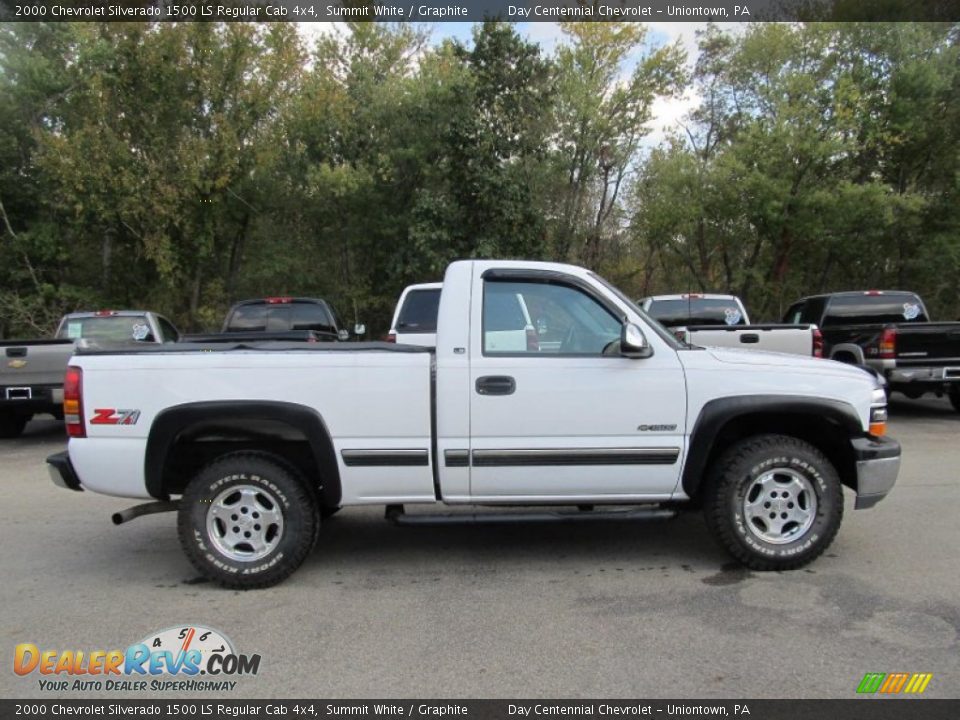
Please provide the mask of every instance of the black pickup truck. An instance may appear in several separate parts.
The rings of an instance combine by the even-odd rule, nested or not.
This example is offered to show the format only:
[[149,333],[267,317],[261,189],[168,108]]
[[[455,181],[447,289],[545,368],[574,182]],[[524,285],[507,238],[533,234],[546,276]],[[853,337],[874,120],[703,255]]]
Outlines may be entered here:
[[913,399],[932,392],[939,396],[948,395],[954,408],[960,413],[960,322],[931,322],[926,307],[919,296],[912,292],[871,290],[818,295],[801,299],[789,308],[784,318],[785,323],[814,323],[821,329],[824,345],[824,357],[843,362],[870,366],[884,375],[890,391],[898,391]]

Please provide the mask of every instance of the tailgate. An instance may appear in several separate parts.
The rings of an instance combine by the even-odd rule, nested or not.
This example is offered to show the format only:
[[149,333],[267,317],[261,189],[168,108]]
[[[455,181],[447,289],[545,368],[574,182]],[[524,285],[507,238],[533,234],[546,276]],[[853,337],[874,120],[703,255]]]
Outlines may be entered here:
[[21,343],[6,341],[0,344],[0,386],[62,385],[67,364],[74,351],[74,344],[72,340],[51,340],[47,341],[29,341]]
[[753,325],[724,327],[712,326],[693,326],[685,328],[687,342],[707,347],[724,347],[812,356],[813,352],[813,337],[811,327],[804,325],[757,324]]
[[918,364],[933,365],[944,364],[960,364],[960,322],[946,322],[944,323],[897,324],[896,356],[899,364],[909,364],[915,361]]

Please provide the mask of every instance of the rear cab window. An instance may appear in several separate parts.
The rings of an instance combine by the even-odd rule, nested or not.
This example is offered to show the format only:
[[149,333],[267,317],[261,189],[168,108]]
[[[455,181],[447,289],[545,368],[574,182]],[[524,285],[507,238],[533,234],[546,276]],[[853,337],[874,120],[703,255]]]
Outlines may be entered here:
[[835,296],[830,299],[823,322],[824,327],[843,325],[928,322],[927,313],[919,297],[912,293],[879,293],[877,294],[847,295]]
[[737,302],[732,299],[716,298],[692,298],[686,299],[673,299],[653,300],[646,313],[668,328],[683,325],[708,325],[727,326],[746,325],[744,314]]
[[224,332],[241,332],[311,330],[323,332],[336,332],[336,322],[329,312],[325,303],[296,301],[274,302],[263,301],[236,306],[229,319]]
[[423,289],[410,291],[406,296],[397,318],[395,329],[398,333],[435,333],[437,328],[437,321],[441,289]]
[[104,342],[155,342],[154,335],[146,318],[142,316],[120,315],[99,316],[76,318],[66,318],[58,331],[57,337],[61,339],[69,339],[76,340],[83,339]]

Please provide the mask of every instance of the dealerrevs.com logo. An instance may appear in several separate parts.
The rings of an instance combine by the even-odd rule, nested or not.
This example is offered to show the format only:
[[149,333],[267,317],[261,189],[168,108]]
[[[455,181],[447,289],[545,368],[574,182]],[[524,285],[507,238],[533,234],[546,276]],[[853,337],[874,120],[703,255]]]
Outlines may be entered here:
[[39,690],[53,692],[76,691],[231,691],[237,686],[236,676],[256,676],[260,669],[261,655],[237,654],[231,641],[219,631],[196,625],[169,628],[152,634],[122,650],[73,650],[41,649],[33,643],[17,644],[14,654],[14,672],[20,676],[38,675]]

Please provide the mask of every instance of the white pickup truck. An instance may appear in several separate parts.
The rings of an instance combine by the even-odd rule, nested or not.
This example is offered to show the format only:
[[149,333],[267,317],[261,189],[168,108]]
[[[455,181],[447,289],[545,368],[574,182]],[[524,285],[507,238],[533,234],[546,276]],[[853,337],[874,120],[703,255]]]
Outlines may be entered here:
[[731,347],[818,357],[823,357],[823,338],[818,326],[811,324],[751,324],[747,312],[740,299],[733,295],[692,293],[684,294],[651,296],[637,301],[642,309],[650,316],[672,331],[677,338],[686,343],[707,347]]
[[[343,506],[381,504],[397,523],[664,518],[684,508],[704,508],[707,524],[724,547],[742,563],[759,570],[793,569],[814,559],[831,543],[842,519],[844,484],[856,492],[855,508],[871,507],[892,490],[900,465],[900,445],[885,436],[886,396],[873,375],[845,364],[767,353],[691,348],[680,343],[613,286],[588,270],[560,264],[508,261],[460,261],[447,269],[440,300],[436,349],[386,343],[173,345],[119,351],[80,351],[71,361],[64,388],[69,451],[49,457],[52,479],[65,488],[154,500],[113,516],[118,523],[148,512],[177,509],[180,540],[190,560],[203,574],[232,588],[266,587],[284,579],[299,566],[317,542],[321,520]],[[520,301],[533,324],[548,327],[552,339],[497,350],[497,339],[517,314]],[[513,506],[473,513],[404,513],[405,504]]]

